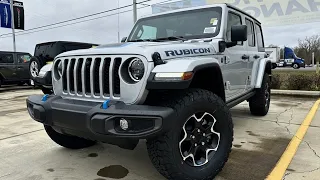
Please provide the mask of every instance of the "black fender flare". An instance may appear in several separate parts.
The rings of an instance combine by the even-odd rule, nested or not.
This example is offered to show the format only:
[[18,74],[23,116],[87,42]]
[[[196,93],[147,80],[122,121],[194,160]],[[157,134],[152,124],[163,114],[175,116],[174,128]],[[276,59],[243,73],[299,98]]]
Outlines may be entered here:
[[[193,74],[192,78],[188,80],[174,81],[158,81],[154,80],[155,74],[157,73],[151,73],[148,78],[147,82],[146,89],[151,90],[181,90],[191,88],[202,88],[200,87],[196,87],[199,85],[196,81],[200,78],[199,75],[202,76],[204,74],[208,75],[207,80],[211,80],[209,81],[213,83],[205,83],[208,85],[203,89],[212,90],[218,92],[218,94],[224,101],[225,99],[225,92],[223,78],[221,69],[219,65],[219,64],[215,63],[203,64],[199,65],[194,68],[192,72],[193,72]],[[203,83],[200,84],[203,85]],[[219,83],[219,85],[216,84]],[[212,85],[211,87],[209,86]]]

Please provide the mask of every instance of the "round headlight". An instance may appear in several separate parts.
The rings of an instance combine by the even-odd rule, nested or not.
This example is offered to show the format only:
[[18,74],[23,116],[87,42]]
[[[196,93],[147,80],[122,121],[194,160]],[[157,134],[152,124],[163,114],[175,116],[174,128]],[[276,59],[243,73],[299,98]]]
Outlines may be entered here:
[[144,64],[142,60],[138,58],[136,58],[132,60],[131,61],[128,66],[128,72],[131,79],[136,82],[140,81],[143,77],[145,70]]
[[61,78],[63,69],[62,65],[62,61],[61,60],[57,60],[54,65],[54,76],[56,80],[59,80]]
[[62,62],[61,60],[58,64],[57,68],[58,66],[57,70],[58,68],[58,71],[59,75],[62,76],[62,72],[63,70],[62,66]]

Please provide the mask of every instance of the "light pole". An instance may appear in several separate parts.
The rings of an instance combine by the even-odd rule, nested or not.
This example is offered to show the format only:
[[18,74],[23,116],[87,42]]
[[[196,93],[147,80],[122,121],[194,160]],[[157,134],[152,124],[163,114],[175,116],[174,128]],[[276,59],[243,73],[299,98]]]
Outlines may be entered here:
[[134,24],[137,20],[137,4],[136,0],[133,0],[133,18]]
[[118,0],[118,43],[120,43],[120,10],[119,12],[120,6],[120,0]]
[[14,11],[13,6],[13,0],[10,0],[11,17],[11,21],[12,25],[11,23],[12,28],[13,40],[13,49],[15,53],[16,51],[16,44],[15,29],[14,18],[14,14],[13,9]]

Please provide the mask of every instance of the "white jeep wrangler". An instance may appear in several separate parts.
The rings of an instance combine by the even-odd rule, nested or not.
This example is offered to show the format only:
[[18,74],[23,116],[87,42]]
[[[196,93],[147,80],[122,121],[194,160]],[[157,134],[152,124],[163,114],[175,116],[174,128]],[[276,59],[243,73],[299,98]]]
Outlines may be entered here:
[[146,139],[149,155],[153,164],[162,175],[169,179],[211,180],[220,172],[227,160],[232,147],[233,135],[233,123],[229,108],[247,100],[252,114],[260,116],[267,115],[269,108],[270,98],[271,62],[265,55],[263,36],[261,26],[258,20],[246,13],[227,4],[218,4],[208,6],[185,9],[145,17],[138,20],[128,38],[123,39],[123,43],[103,45],[93,49],[71,51],[58,55],[53,62],[52,76],[54,95],[36,96],[28,96],[27,103],[29,113],[33,119],[44,124],[45,129],[51,139],[63,147],[75,149],[88,147],[94,145],[96,141],[117,145],[123,148],[134,149],[140,139]]

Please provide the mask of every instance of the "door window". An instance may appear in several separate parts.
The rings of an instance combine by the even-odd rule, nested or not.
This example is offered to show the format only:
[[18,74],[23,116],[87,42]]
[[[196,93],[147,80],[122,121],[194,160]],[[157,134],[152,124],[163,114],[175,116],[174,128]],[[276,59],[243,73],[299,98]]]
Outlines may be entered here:
[[259,51],[264,51],[264,42],[263,37],[262,30],[260,25],[257,24],[255,25],[256,29],[255,27],[256,31],[257,39]]
[[0,54],[0,63],[3,64],[13,64],[14,63],[13,56],[12,54]]
[[[229,42],[231,42],[231,30],[232,26],[237,25],[242,25],[242,23],[241,16],[235,13],[231,12],[229,12],[228,16],[227,29],[226,40]],[[238,45],[242,45],[244,43],[240,42],[239,41]]]
[[248,43],[248,46],[255,47],[255,39],[254,26],[253,22],[247,19],[246,18],[246,22],[245,20],[247,26],[248,32],[247,30],[248,41],[247,39]]
[[26,63],[30,63],[29,62],[31,58],[30,54],[18,54],[18,63],[22,64]]

